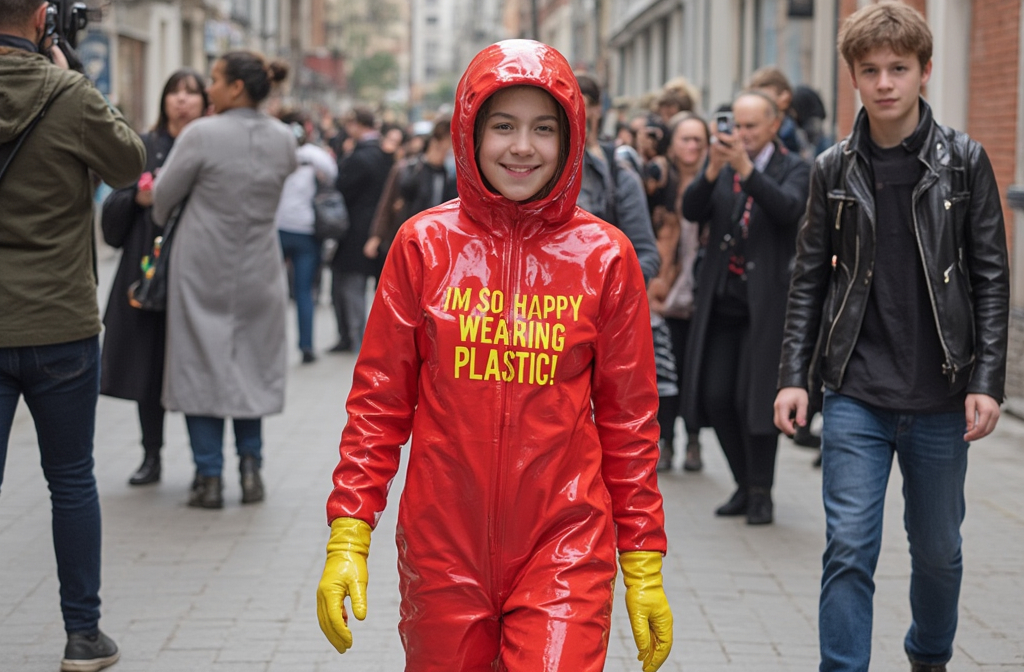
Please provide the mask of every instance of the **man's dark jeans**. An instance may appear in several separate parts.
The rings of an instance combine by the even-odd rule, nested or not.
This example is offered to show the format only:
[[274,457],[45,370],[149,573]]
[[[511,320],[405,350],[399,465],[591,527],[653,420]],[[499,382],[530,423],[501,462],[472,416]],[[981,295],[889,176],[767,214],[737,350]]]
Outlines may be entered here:
[[93,467],[93,443],[100,368],[98,336],[82,340],[54,345],[0,348],[0,486],[2,482],[10,432],[19,397],[23,396],[34,420],[43,470],[51,493],[52,527],[65,629],[69,632],[91,631],[98,626],[100,601],[101,515]]

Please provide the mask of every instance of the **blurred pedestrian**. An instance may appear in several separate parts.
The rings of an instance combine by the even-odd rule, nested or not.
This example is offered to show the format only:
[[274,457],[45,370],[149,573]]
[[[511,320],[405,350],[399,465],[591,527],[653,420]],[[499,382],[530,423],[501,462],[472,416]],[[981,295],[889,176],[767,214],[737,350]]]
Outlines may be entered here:
[[161,92],[159,117],[155,126],[142,137],[147,153],[145,172],[139,182],[129,187],[115,190],[104,201],[101,221],[103,237],[108,245],[123,251],[113,280],[104,318],[100,394],[136,401],[144,455],[142,463],[129,479],[129,485],[143,485],[159,482],[161,475],[161,450],[163,445],[165,412],[161,402],[163,379],[165,340],[165,313],[138,309],[129,304],[128,288],[142,277],[142,259],[151,254],[155,238],[162,234],[161,228],[154,225],[151,215],[153,179],[164,163],[177,137],[190,122],[204,115],[209,104],[201,74],[191,69],[181,69],[171,75]]
[[[663,261],[658,276],[650,282],[649,293],[652,311],[664,316],[672,337],[672,349],[679,379],[684,378],[685,346],[694,309],[695,270],[700,248],[700,228],[698,223],[682,218],[682,202],[685,191],[697,176],[705,160],[710,139],[710,133],[704,120],[691,112],[684,112],[674,116],[669,131],[670,141],[668,155],[670,170],[669,206],[676,216],[658,231],[658,245]],[[698,427],[688,426],[684,418],[683,424],[687,437],[685,456],[683,467],[685,471],[700,471],[703,466]],[[668,445],[675,445],[675,418],[683,413],[681,397],[674,411],[661,415],[663,434]]]
[[203,508],[222,508],[224,418],[233,418],[243,503],[263,501],[264,491],[260,471],[262,460],[262,417],[283,410],[287,356],[286,333],[287,289],[274,217],[285,180],[297,167],[295,138],[287,126],[256,109],[275,85],[286,77],[287,65],[245,50],[226,53],[214,62],[207,92],[216,115],[194,121],[181,133],[154,185],[153,221],[163,224],[177,204],[185,204],[171,248],[167,314],[167,344],[163,399],[165,409],[184,412],[197,470],[188,505]]
[[339,333],[339,341],[330,351],[334,352],[359,351],[367,316],[366,296],[369,279],[379,272],[379,262],[366,256],[364,251],[375,212],[393,162],[393,156],[384,152],[381,146],[381,135],[376,128],[376,120],[372,111],[364,107],[356,107],[347,115],[345,129],[353,144],[353,151],[339,158],[337,187],[344,197],[349,213],[350,227],[346,236],[339,244],[331,263],[332,275],[332,294]]
[[298,323],[298,341],[302,363],[309,364],[316,360],[313,341],[314,325],[314,282],[320,270],[321,247],[314,233],[315,212],[312,205],[320,184],[333,184],[337,176],[337,165],[331,154],[310,141],[313,130],[311,118],[301,111],[289,111],[280,118],[292,131],[299,145],[296,151],[297,168],[285,181],[275,216],[275,223],[280,239],[282,252],[286,263],[290,263],[293,280],[292,284]]
[[760,91],[771,97],[775,102],[782,116],[778,134],[779,140],[787,149],[805,160],[813,152],[803,131],[796,122],[792,113],[791,108],[793,97],[793,89],[787,76],[776,66],[770,65],[757,69],[751,76],[747,83],[746,89]]
[[786,300],[798,226],[806,205],[809,166],[779,145],[776,136],[782,117],[772,98],[760,92],[743,92],[733,101],[734,133],[715,128],[705,168],[684,192],[682,212],[686,220],[709,223],[709,242],[698,274],[696,306],[687,341],[683,392],[684,414],[688,427],[713,426],[736,482],[736,491],[715,513],[721,516],[746,516],[747,524],[767,524],[773,521],[772,489],[779,432],[773,423],[773,406]]
[[449,119],[442,119],[433,124],[422,155],[408,158],[393,167],[379,203],[364,251],[365,256],[371,259],[385,258],[400,225],[415,214],[458,197],[453,161],[449,162],[452,153],[451,124]]
[[[50,492],[53,542],[66,642],[60,670],[101,670],[119,659],[118,645],[100,630],[101,514],[94,472],[93,445],[100,376],[99,334],[101,330],[96,293],[92,171],[114,188],[128,187],[138,179],[146,160],[144,145],[119,112],[112,108],[83,74],[69,70],[67,60],[47,32],[50,4],[44,0],[0,0],[0,143],[6,156],[0,163],[0,393],[0,484],[16,409],[22,395],[35,423],[42,470]],[[38,631],[32,635],[49,640],[54,634],[44,618],[37,617]],[[4,668],[24,667],[7,652],[2,654]],[[3,550],[11,554],[25,552],[8,543]],[[20,513],[7,513],[4,518],[17,519]]]

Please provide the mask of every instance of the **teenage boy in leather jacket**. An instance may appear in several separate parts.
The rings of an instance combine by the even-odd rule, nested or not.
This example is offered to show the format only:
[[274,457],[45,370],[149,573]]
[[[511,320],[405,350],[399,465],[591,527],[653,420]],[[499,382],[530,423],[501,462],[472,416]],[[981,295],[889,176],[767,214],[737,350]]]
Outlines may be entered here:
[[988,435],[996,426],[1004,388],[1009,290],[1004,225],[996,182],[984,149],[965,134],[937,124],[919,92],[931,74],[931,34],[922,16],[905,4],[883,2],[853,13],[839,33],[839,47],[864,104],[851,136],[819,157],[813,170],[807,218],[799,233],[797,258],[789,298],[775,412],[775,424],[789,435],[806,422],[807,388],[816,366],[824,382],[823,493],[827,526],[819,616],[821,670],[867,670],[870,658],[873,575],[880,550],[884,499],[894,452],[904,478],[905,520],[912,562],[910,594],[912,622],[903,644],[914,672],[944,672],[953,649],[962,566],[960,527],[963,517],[968,443]]

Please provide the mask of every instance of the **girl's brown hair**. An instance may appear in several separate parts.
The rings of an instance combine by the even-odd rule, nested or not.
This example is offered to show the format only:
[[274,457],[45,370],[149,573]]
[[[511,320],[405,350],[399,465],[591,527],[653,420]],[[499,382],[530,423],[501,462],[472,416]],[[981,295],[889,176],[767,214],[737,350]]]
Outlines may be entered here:
[[[505,91],[521,87],[531,87],[542,91],[554,101],[557,112],[559,131],[559,146],[558,161],[555,172],[551,179],[539,192],[529,199],[529,201],[541,200],[552,192],[567,164],[569,155],[571,137],[568,116],[562,106],[549,92],[542,88],[529,85],[519,85],[498,90]],[[479,153],[484,131],[493,101],[494,93],[480,107],[474,121],[474,149],[478,172],[479,172]],[[494,192],[495,190],[483,174],[479,173],[482,181],[488,190]]]

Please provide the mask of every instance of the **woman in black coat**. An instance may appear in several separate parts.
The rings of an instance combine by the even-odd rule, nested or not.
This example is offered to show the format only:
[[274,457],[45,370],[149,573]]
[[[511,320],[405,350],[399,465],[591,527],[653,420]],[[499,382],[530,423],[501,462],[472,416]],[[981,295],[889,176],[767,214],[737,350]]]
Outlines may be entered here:
[[127,294],[129,286],[141,277],[141,260],[152,251],[154,238],[161,233],[151,220],[152,178],[164,162],[177,136],[188,123],[205,114],[208,104],[202,75],[192,69],[181,69],[170,76],[162,92],[159,118],[155,127],[143,137],[147,152],[146,168],[137,185],[112,192],[104,202],[101,225],[105,243],[123,251],[113,283],[104,318],[105,329],[102,356],[100,393],[105,395],[137,401],[145,459],[128,481],[132,486],[159,482],[161,471],[160,451],[163,444],[164,410],[160,402],[164,364],[165,316],[162,312],[144,311],[130,306]]

